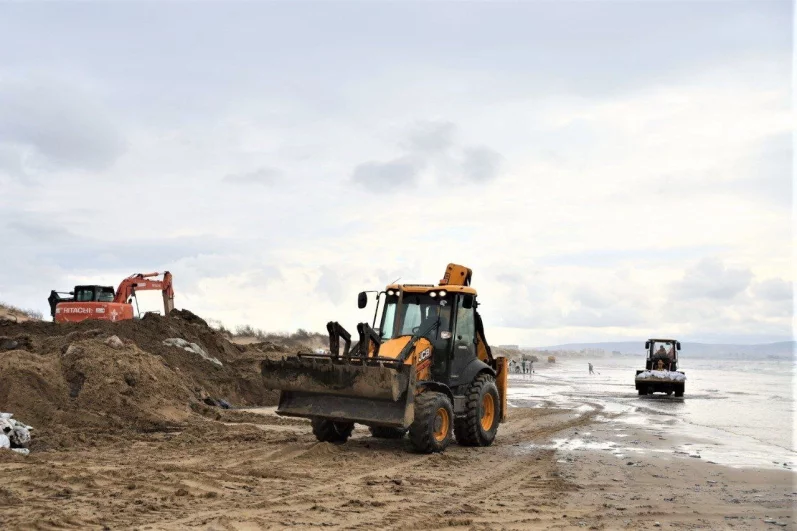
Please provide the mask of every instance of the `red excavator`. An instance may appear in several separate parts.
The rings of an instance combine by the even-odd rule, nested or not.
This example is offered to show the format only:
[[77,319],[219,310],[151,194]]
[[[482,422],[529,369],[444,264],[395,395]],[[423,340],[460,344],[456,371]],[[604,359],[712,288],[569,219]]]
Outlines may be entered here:
[[52,291],[48,299],[52,317],[54,322],[79,322],[87,319],[116,321],[134,319],[133,301],[137,291],[148,290],[162,290],[164,306],[164,314],[168,315],[174,307],[174,295],[171,272],[165,271],[162,279],[152,279],[162,274],[158,272],[131,275],[122,281],[116,291],[110,286],[86,285],[76,286],[73,292],[67,293],[72,297],[60,297],[64,292]]

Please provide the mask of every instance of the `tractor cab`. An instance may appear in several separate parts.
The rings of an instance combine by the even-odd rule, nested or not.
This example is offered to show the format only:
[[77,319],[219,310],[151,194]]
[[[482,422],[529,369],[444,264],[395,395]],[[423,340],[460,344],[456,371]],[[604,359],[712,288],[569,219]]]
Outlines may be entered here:
[[453,387],[470,382],[473,376],[470,372],[487,367],[488,356],[486,344],[477,333],[476,291],[469,286],[393,285],[378,295],[384,300],[378,330],[380,342],[384,345],[399,339],[418,335],[428,340],[432,347],[432,378]]
[[647,352],[646,366],[646,370],[661,370],[676,371],[678,366],[678,353],[681,349],[681,345],[679,341],[672,339],[649,339],[645,344],[645,348]]

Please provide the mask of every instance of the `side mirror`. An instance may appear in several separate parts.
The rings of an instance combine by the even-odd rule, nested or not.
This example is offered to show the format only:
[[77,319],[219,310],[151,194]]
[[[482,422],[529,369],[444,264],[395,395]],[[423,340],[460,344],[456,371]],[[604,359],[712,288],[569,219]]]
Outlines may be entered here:
[[463,297],[462,303],[462,307],[465,309],[469,309],[473,308],[474,303],[474,299],[473,295],[469,294],[465,294]]
[[358,295],[358,308],[361,309],[365,308],[367,305],[367,294],[364,292],[360,292]]
[[679,352],[681,350],[681,346],[680,342],[676,342],[676,348]]
[[650,347],[650,343],[648,340],[645,344],[645,348],[647,351]]

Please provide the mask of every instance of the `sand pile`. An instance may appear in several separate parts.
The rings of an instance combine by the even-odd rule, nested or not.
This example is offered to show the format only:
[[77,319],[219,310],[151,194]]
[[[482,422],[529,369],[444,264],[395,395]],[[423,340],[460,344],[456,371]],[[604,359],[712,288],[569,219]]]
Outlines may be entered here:
[[[216,400],[223,400],[235,406],[273,405],[277,397],[276,392],[264,389],[259,372],[259,362],[266,357],[285,354],[269,350],[268,346],[234,345],[199,318],[183,310],[168,318],[152,314],[143,319],[113,323],[96,321],[58,324],[48,322],[0,323],[0,411],[8,411],[37,428],[36,437],[71,430],[106,433],[121,430],[149,431],[170,429],[183,424]],[[180,347],[183,342],[194,345],[194,349]]]

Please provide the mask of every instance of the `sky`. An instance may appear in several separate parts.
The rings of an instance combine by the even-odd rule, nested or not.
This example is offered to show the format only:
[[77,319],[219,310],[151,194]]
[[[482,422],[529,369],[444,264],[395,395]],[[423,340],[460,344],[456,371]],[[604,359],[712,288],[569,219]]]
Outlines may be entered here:
[[[792,87],[794,6],[791,1],[641,1],[170,2],[0,2],[0,257],[0,301],[49,314],[46,299],[51,289],[66,290],[83,283],[115,285],[131,273],[170,270],[174,276],[176,306],[233,327],[246,324],[269,331],[320,330],[332,319],[353,331],[357,322],[372,319],[373,305],[357,310],[357,293],[393,282],[436,283],[450,261],[471,267],[489,343],[528,345],[639,339],[661,335],[702,342],[757,343],[792,339],[794,262]],[[159,293],[141,296],[142,309],[159,310]]]

